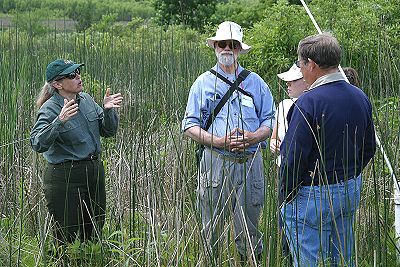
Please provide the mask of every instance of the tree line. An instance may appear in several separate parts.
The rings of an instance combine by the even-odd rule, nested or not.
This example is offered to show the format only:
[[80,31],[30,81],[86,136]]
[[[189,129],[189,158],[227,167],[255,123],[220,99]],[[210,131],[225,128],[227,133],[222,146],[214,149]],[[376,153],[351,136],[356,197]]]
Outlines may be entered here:
[[[165,30],[169,27],[175,27],[178,36],[198,36],[190,41],[198,42],[200,46],[204,46],[204,39],[214,33],[216,25],[225,20],[235,21],[243,27],[245,32],[245,41],[254,48],[252,52],[242,58],[242,62],[249,68],[259,73],[264,77],[275,77],[276,73],[288,68],[294,62],[298,41],[307,35],[317,33],[299,0],[225,0],[221,1],[203,0],[137,0],[133,1],[113,0],[57,0],[3,0],[0,5],[1,12],[12,16],[14,24],[33,35],[47,34],[46,19],[72,19],[76,22],[74,31],[83,32],[87,31],[108,32],[121,37],[131,37],[140,27],[160,27]],[[374,89],[374,78],[365,76],[379,74],[379,66],[386,64],[390,74],[399,82],[398,63],[394,60],[400,56],[400,11],[397,0],[339,0],[335,1],[317,0],[308,0],[307,4],[323,30],[330,31],[337,37],[343,47],[344,55],[342,63],[356,68],[365,82],[364,87]]]

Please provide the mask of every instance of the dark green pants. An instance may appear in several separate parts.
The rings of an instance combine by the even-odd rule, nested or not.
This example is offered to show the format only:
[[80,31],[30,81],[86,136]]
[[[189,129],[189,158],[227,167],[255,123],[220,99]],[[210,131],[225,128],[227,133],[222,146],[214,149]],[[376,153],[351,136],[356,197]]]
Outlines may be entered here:
[[81,241],[90,240],[96,231],[100,235],[105,219],[106,199],[104,173],[104,168],[102,162],[96,160],[92,161],[88,161],[83,161],[63,163],[58,165],[48,164],[44,176],[44,191],[48,209],[56,224],[55,231],[55,237],[57,241],[62,243],[74,241],[77,236]]

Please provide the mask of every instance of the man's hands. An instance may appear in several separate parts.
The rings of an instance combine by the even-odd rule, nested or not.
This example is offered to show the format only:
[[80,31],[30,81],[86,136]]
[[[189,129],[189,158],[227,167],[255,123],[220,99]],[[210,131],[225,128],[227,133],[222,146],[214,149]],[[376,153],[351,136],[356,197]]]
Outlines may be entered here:
[[220,136],[213,135],[198,126],[194,126],[185,130],[185,134],[197,142],[207,146],[212,147],[218,148],[233,152],[242,152],[251,146],[260,142],[268,137],[270,133],[270,129],[266,126],[262,126],[254,132],[244,130],[237,128],[234,129],[225,136]]
[[259,140],[254,132],[247,131],[239,128],[236,128],[230,132],[226,137],[225,139],[226,143],[225,145],[225,149],[230,151],[233,152],[243,152],[250,146],[259,142]]
[[106,91],[106,95],[105,93],[103,104],[105,109],[118,108],[119,108],[122,102],[123,98],[121,94],[121,93],[110,95],[110,88],[107,88]]

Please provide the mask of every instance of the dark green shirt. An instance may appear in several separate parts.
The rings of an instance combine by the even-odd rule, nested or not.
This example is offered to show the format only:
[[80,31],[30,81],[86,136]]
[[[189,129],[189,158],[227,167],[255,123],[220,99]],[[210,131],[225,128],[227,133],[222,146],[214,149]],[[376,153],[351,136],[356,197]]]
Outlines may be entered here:
[[89,154],[101,154],[101,149],[100,136],[109,137],[116,134],[119,119],[117,113],[114,109],[102,109],[92,98],[89,94],[83,92],[77,95],[77,101],[79,108],[79,112],[64,124],[58,117],[64,104],[64,99],[60,94],[56,93],[42,105],[38,112],[37,120],[30,134],[30,142],[33,150],[43,154],[44,158],[50,163],[55,164],[71,160],[77,161],[88,157]]

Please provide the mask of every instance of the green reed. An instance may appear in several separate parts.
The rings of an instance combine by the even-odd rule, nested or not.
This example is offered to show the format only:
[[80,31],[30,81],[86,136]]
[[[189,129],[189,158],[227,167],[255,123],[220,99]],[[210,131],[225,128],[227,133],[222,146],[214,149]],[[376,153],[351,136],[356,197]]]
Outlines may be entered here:
[[[207,256],[204,251],[200,234],[201,225],[196,206],[196,191],[197,181],[193,142],[184,137],[180,131],[180,123],[183,115],[190,86],[199,74],[209,69],[214,63],[212,51],[203,46],[204,37],[179,27],[165,29],[143,26],[127,37],[115,36],[111,33],[64,33],[54,32],[47,35],[33,37],[16,29],[3,30],[0,34],[0,89],[0,104],[2,111],[0,124],[0,266],[57,266],[62,258],[52,258],[46,253],[51,243],[51,227],[42,192],[41,176],[44,169],[44,161],[41,156],[31,151],[28,138],[30,129],[35,119],[35,98],[44,81],[46,63],[58,58],[67,58],[87,64],[81,69],[85,89],[101,104],[105,88],[109,86],[113,92],[122,92],[124,96],[124,105],[119,111],[121,119],[120,130],[115,138],[103,140],[103,159],[106,167],[107,187],[107,217],[102,242],[98,244],[85,244],[73,243],[61,253],[69,256],[70,266],[204,266]],[[396,251],[393,245],[393,212],[391,194],[393,185],[379,151],[373,162],[365,172],[361,207],[357,215],[356,228],[359,266],[372,266],[375,259],[380,266],[394,266]],[[367,62],[379,59],[381,73],[369,73],[367,67],[362,73],[363,85],[380,84],[379,88],[368,88],[380,94],[373,99],[377,129],[395,170],[399,169],[399,139],[398,98],[399,88],[394,77],[398,74],[395,58],[382,42],[382,58],[376,59],[366,58]],[[268,266],[287,266],[286,260],[281,257],[278,223],[277,191],[278,173],[271,154],[267,150],[263,152],[265,160],[265,201],[261,224],[264,240],[263,263]],[[234,241],[230,235],[219,262],[224,266],[235,266],[237,258]],[[275,96],[282,92],[275,79],[271,87]],[[232,225],[227,224],[227,231],[231,233]]]

